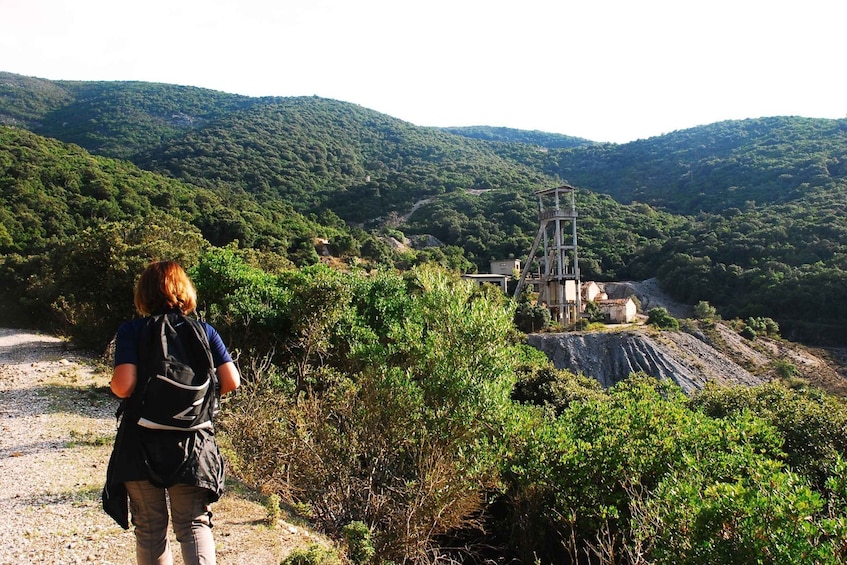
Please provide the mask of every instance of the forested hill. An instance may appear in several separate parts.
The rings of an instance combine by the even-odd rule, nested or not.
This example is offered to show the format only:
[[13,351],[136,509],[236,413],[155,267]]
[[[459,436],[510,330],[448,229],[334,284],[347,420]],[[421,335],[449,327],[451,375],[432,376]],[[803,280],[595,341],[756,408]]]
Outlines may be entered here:
[[[847,263],[842,243],[847,235],[847,121],[784,117],[722,122],[625,144],[601,144],[560,135],[484,127],[443,129],[419,127],[358,105],[315,97],[252,98],[191,87],[149,83],[48,81],[0,72],[0,123],[80,146],[92,154],[131,161],[168,192],[191,197],[152,197],[153,206],[178,209],[196,198],[215,203],[209,211],[182,213],[213,244],[237,240],[242,245],[279,254],[299,264],[317,260],[310,239],[329,236],[340,244],[334,253],[402,266],[423,261],[436,261],[460,270],[485,269],[491,257],[526,256],[537,228],[535,190],[566,182],[578,188],[580,254],[585,279],[658,278],[676,298],[690,302],[708,300],[728,316],[772,316],[800,335],[823,338],[844,332],[847,304],[827,297],[845,296]],[[63,159],[29,161],[18,145],[34,144],[55,155],[67,150],[48,142],[6,133],[4,139],[2,223],[8,233],[35,230],[47,245],[38,203],[42,192],[69,203],[76,202],[67,179],[53,173]],[[381,236],[410,236],[432,234],[446,246],[436,249],[417,249],[402,257],[385,245]],[[125,165],[116,161],[97,170],[115,186],[125,185]],[[21,243],[38,237],[27,235],[4,248],[4,253],[30,253]],[[115,207],[136,218],[144,207],[127,210],[119,198]],[[22,221],[24,209],[39,219]],[[66,175],[85,169],[68,164]],[[20,178],[39,179],[24,186]],[[82,185],[94,189],[83,174]]]
[[814,119],[795,117],[772,117],[721,122],[620,145],[602,144],[539,152],[516,146],[498,146],[498,152],[539,169],[550,175],[566,178],[574,185],[609,194],[621,202],[639,201],[679,214],[696,214],[702,211],[720,213],[730,208],[743,208],[795,201],[803,198],[811,192],[831,190],[843,182],[847,174],[847,120]]
[[464,127],[451,127],[441,128],[445,131],[469,138],[490,141],[496,141],[508,143],[516,143],[533,145],[543,148],[564,148],[579,147],[597,144],[595,142],[582,138],[534,130],[530,131],[504,127],[478,126],[468,126]]

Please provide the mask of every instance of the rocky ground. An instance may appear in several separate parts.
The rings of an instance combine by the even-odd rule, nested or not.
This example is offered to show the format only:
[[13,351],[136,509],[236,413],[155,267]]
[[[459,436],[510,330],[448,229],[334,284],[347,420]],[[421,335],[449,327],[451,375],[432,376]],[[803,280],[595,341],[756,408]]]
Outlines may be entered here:
[[[15,565],[35,563],[64,564],[82,563],[115,564],[134,563],[134,537],[131,531],[124,531],[100,509],[100,496],[115,430],[114,412],[118,402],[108,392],[108,372],[89,358],[67,350],[60,339],[20,330],[0,329],[0,530],[4,539],[0,546],[0,565]],[[266,522],[267,513],[259,498],[231,480],[224,497],[213,506],[218,564],[277,564],[295,547],[322,541],[302,527],[284,521],[270,527]],[[172,536],[175,563],[182,563],[177,544]]]
[[777,362],[786,362],[794,366],[798,377],[817,387],[837,395],[847,396],[847,374],[841,364],[827,351],[810,349],[777,339],[757,338],[753,343],[741,337],[725,324],[718,324],[708,332],[665,332],[637,325],[606,328],[605,332],[576,332],[557,334],[534,334],[527,337],[530,344],[546,353],[556,366],[593,377],[606,387],[626,378],[630,373],[642,371],[655,377],[673,380],[685,391],[690,393],[700,389],[708,382],[725,385],[756,385],[778,377]]
[[[808,348],[788,341],[760,337],[752,341],[743,338],[726,324],[718,323],[712,328],[704,329],[684,324],[682,332],[661,332],[637,323],[629,325],[608,325],[605,332],[575,332],[563,334],[537,334],[529,336],[529,343],[545,352],[557,367],[583,373],[596,379],[605,386],[610,386],[634,372],[643,371],[653,376],[673,380],[687,392],[698,390],[708,382],[727,385],[754,385],[777,377],[776,367],[780,363],[789,363],[796,368],[797,376],[817,387],[847,398],[847,349]],[[606,293],[614,297],[636,296],[644,313],[655,307],[664,307],[676,318],[691,318],[691,307],[675,302],[662,291],[655,279],[637,282],[604,283]]]

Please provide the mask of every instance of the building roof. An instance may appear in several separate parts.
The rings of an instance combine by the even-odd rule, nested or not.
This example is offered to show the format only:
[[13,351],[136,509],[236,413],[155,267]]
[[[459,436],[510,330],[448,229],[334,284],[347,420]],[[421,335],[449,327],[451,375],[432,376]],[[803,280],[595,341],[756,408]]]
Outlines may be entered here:
[[604,299],[596,300],[595,302],[601,305],[624,305],[629,302],[634,302],[630,296],[626,298],[618,299]]

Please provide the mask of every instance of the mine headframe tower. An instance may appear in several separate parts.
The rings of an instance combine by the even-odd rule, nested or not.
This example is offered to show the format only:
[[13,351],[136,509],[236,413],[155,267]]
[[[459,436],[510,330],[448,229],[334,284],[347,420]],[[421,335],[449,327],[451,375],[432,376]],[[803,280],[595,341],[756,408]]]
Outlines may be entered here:
[[[575,188],[567,184],[555,188],[536,191],[539,203],[539,229],[515,290],[514,297],[517,298],[526,284],[531,284],[538,290],[538,304],[548,308],[554,321],[565,324],[576,322],[581,311],[581,299],[577,241],[577,213],[575,203]],[[536,278],[531,277],[530,273],[536,253],[542,245],[544,254]]]

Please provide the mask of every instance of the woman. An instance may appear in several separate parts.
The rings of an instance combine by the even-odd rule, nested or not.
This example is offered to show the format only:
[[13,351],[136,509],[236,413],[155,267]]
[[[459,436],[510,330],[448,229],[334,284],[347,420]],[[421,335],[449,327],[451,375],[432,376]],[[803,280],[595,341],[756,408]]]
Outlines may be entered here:
[[[187,564],[215,563],[210,504],[219,498],[223,490],[224,465],[211,428],[185,432],[163,431],[148,432],[138,427],[138,394],[134,395],[138,381],[138,368],[145,360],[139,358],[140,338],[152,315],[171,313],[186,315],[194,311],[196,304],[196,290],[184,270],[174,261],[161,261],[150,264],[141,275],[134,296],[135,307],[144,318],[133,319],[121,325],[116,336],[114,369],[110,386],[113,393],[120,398],[129,399],[117,435],[104,491],[104,508],[120,522],[107,505],[107,499],[127,501],[123,489],[129,497],[129,509],[135,529],[138,564],[172,564],[172,559],[167,535],[168,509],[166,494],[170,501],[174,531],[181,546],[183,561]],[[156,484],[144,446],[149,441],[185,447],[186,463],[168,484]],[[207,324],[200,322],[209,342],[221,395],[233,391],[240,385],[240,375],[217,331]],[[122,526],[129,527],[124,516]]]

